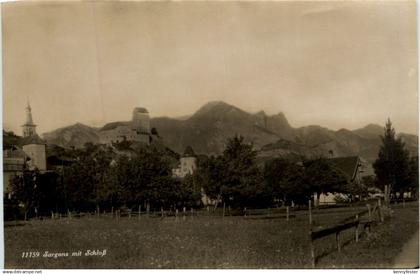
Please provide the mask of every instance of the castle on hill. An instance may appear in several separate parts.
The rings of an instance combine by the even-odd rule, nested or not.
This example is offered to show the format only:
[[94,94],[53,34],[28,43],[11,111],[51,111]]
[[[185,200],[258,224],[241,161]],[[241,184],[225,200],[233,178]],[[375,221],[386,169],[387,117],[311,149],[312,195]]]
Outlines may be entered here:
[[111,144],[114,142],[128,141],[137,142],[143,143],[149,145],[152,141],[152,133],[150,127],[150,118],[149,113],[146,108],[140,107],[136,107],[133,111],[132,116],[132,120],[128,122],[118,122],[110,123],[101,128],[99,134],[99,139],[100,143],[105,144]]

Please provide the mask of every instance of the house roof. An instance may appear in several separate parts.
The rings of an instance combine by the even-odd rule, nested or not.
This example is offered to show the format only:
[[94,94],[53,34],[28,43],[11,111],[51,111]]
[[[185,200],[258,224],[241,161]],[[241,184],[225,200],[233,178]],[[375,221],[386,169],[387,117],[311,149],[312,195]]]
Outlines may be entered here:
[[76,160],[70,157],[64,156],[50,155],[52,156],[47,157],[47,163],[50,165],[69,165],[74,162],[76,161]]
[[184,152],[183,157],[196,157],[196,156],[191,146],[187,146]]
[[147,109],[143,107],[136,107],[134,110],[134,112],[143,113],[148,113]]
[[3,151],[4,158],[28,158],[27,154],[20,148],[16,146],[13,146],[9,148],[4,150]]
[[112,122],[105,125],[99,130],[101,131],[112,130],[120,126],[129,126],[131,122],[127,121],[120,121],[116,122]]
[[345,157],[331,158],[327,160],[339,169],[347,176],[352,180],[354,179],[357,173],[357,170],[360,164],[360,160],[358,156],[352,156],[348,157]]

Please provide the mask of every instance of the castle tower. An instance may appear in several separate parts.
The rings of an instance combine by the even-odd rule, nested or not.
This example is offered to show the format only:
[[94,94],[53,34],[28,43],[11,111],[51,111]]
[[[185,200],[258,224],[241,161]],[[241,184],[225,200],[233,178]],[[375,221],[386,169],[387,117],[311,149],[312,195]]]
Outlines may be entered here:
[[142,134],[150,134],[150,118],[147,109],[140,107],[138,107],[133,110],[132,123],[132,128],[138,132],[136,133]]
[[28,137],[36,135],[36,126],[33,122],[31,111],[31,107],[30,106],[29,101],[28,101],[26,109],[26,120],[24,125],[22,125],[23,129],[23,137]]

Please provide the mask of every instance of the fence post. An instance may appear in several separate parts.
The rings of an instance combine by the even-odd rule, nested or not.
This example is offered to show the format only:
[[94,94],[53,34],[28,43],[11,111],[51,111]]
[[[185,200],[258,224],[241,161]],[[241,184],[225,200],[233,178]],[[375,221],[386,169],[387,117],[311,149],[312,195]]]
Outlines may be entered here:
[[287,206],[286,209],[286,218],[288,222],[289,220],[289,206]]
[[383,213],[381,207],[378,207],[378,212],[381,224],[383,221],[384,223],[384,218]]
[[178,217],[178,209],[176,209],[175,212],[175,218],[177,221]]
[[51,211],[51,219],[54,219],[54,213],[55,212]]
[[225,216],[225,201],[223,204],[223,213],[222,218],[226,217]]
[[163,219],[164,215],[164,211],[162,206],[161,208],[161,216]]
[[139,204],[138,209],[138,219],[141,219],[141,204]]
[[97,206],[97,217],[101,216],[100,215],[100,209],[98,204]]
[[315,253],[314,244],[312,238],[312,229],[310,229],[309,234],[310,240],[311,256],[312,267],[315,268],[316,262]]
[[378,212],[378,216],[381,223],[384,221],[384,220],[381,208],[381,201],[379,197],[378,201],[378,205],[377,208]]
[[150,205],[148,202],[146,206],[146,211],[147,217],[149,217],[150,211]]
[[309,224],[312,225],[312,214],[311,210],[312,212],[311,207],[311,200],[309,200],[308,204],[309,202]]
[[247,208],[245,206],[244,211],[244,216],[247,216]]
[[355,218],[357,223],[356,222],[355,235],[355,242],[357,243],[359,240],[359,218],[358,213]]

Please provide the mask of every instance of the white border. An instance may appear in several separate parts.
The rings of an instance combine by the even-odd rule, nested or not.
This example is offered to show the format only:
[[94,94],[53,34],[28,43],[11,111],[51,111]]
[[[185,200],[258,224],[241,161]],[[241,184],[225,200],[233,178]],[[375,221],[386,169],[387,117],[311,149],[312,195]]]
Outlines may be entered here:
[[[311,272],[314,273],[338,273],[342,274],[347,273],[370,273],[395,273],[395,271],[391,269],[317,269],[295,269],[263,270],[252,270],[248,269],[240,270],[233,270],[219,269],[215,270],[195,269],[183,270],[179,269],[173,270],[140,270],[118,269],[118,273],[138,273],[140,272],[145,274],[154,273],[166,273],[170,274],[187,272],[194,273],[198,272],[203,273],[213,273],[221,271],[228,271],[229,273],[242,274],[245,272],[252,273],[268,272],[285,273],[294,273],[298,274]],[[2,3],[7,2],[13,2],[17,0],[0,0],[0,89],[1,93],[0,100],[0,126],[3,130],[3,54],[2,47],[3,43],[2,28]],[[4,269],[4,256],[5,252],[4,247],[4,221],[3,194],[0,197],[0,269]],[[419,1],[416,0],[417,28],[417,67],[418,77],[417,82],[418,112],[420,104],[419,86],[420,72],[419,68],[420,60],[420,54],[419,50],[420,40],[419,5]],[[43,269],[41,273],[89,273],[93,271],[97,273],[115,273],[117,270],[105,269],[102,270],[72,269],[61,270],[57,269]],[[37,269],[32,269],[12,271],[11,273],[37,273]],[[3,174],[3,155],[1,152],[0,157],[0,174]],[[418,273],[419,269],[405,271],[402,269],[399,271],[403,271],[407,274],[412,273]],[[0,136],[0,146],[3,152],[3,133]],[[0,186],[3,192],[3,176],[0,177]],[[418,129],[420,129],[420,115],[419,113],[418,122]],[[416,133],[420,136],[419,131]],[[420,154],[420,146],[419,148],[419,156]]]

